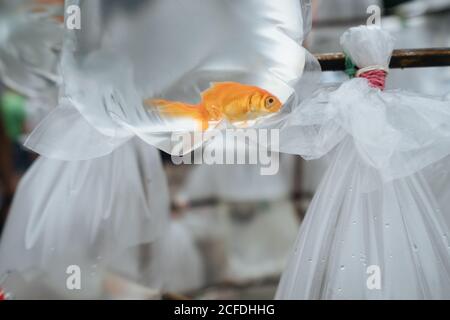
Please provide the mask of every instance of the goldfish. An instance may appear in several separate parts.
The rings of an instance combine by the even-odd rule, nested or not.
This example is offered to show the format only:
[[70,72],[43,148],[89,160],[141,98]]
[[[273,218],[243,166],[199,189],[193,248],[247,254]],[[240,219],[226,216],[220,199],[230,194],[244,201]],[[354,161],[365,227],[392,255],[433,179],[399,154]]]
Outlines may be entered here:
[[161,99],[148,99],[143,102],[149,106],[157,107],[162,114],[174,117],[185,117],[197,120],[201,123],[201,130],[206,131],[209,126],[209,121],[215,121],[226,120],[231,122],[253,120],[259,117],[277,112],[281,109],[282,105],[281,101],[275,96],[269,92],[256,86],[246,85],[234,82],[220,82],[218,83],[213,83],[210,88],[201,93],[201,102],[198,104],[192,104],[176,101],[172,101]]

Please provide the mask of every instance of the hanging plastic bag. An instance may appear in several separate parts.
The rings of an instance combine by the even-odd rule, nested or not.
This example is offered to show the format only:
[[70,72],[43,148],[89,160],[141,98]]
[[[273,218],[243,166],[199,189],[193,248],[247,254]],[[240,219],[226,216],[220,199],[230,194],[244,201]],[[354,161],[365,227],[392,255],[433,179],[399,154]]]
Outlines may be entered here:
[[[133,2],[69,0],[65,6],[79,8],[81,27],[66,31],[62,63],[63,83],[61,104],[64,108],[56,110],[35,132],[26,144],[30,148],[49,157],[69,160],[87,159],[104,155],[134,136],[167,152],[173,152],[172,134],[232,127],[277,127],[284,122],[294,103],[313,82],[308,76],[317,77],[318,63],[301,45],[309,26],[309,1],[285,0],[279,2],[250,0],[209,1],[195,0],[184,2],[172,0],[142,0]],[[214,117],[214,110],[202,115],[202,127],[196,117],[177,117],[161,111],[161,103],[151,102],[159,100],[176,101],[190,108],[195,104],[197,117],[202,92],[222,82],[232,82],[238,86],[227,91],[228,95],[245,92],[251,84],[251,92],[273,95],[273,100],[267,100],[267,108],[276,100],[284,104],[279,112],[268,112],[263,105],[264,115],[235,120],[221,115]],[[86,148],[71,148],[76,141],[81,141]],[[72,127],[67,135],[62,128]],[[89,144],[103,147],[89,148]]]
[[397,90],[382,91],[395,40],[384,30],[376,26],[351,28],[340,39],[345,51],[358,67],[358,77],[342,84],[339,88],[323,90],[296,109],[291,120],[281,132],[282,150],[299,154],[309,160],[331,153],[333,158],[302,224],[297,242],[278,289],[277,298],[282,299],[444,299],[450,297],[450,254],[449,229],[444,221],[441,210],[428,184],[422,174],[422,169],[450,154],[450,110],[447,102],[440,99]]
[[164,233],[169,208],[168,191],[158,151],[134,138],[133,139],[106,157],[85,161],[71,162],[49,159],[42,157],[37,160],[21,181],[11,208],[0,246],[0,275],[10,271],[22,272],[26,275],[44,272],[52,278],[65,279],[67,266],[71,265],[86,266],[85,272],[93,272],[96,267],[115,267],[110,264],[129,248],[145,243],[151,242]]

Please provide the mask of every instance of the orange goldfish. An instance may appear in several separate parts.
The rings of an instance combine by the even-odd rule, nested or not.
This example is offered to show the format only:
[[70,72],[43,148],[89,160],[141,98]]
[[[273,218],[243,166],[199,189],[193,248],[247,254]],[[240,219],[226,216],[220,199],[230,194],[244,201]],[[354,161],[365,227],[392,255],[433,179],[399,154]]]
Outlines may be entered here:
[[225,119],[231,122],[252,120],[258,117],[277,112],[281,109],[282,105],[279,99],[269,92],[258,87],[232,82],[223,82],[219,83],[213,83],[212,86],[201,94],[201,102],[195,105],[182,102],[159,99],[151,99],[145,100],[145,104],[158,107],[162,114],[177,117],[186,117],[196,119],[201,123],[201,127],[203,131],[208,129],[209,125],[209,121],[219,121]]

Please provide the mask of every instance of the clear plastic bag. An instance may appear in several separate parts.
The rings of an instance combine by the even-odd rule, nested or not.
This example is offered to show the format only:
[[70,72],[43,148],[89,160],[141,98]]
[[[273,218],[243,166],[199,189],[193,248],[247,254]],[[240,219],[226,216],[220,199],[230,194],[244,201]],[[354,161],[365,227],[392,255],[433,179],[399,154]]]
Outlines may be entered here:
[[[327,154],[332,156],[329,167],[302,224],[297,242],[278,289],[277,298],[284,299],[444,299],[450,297],[450,254],[449,229],[443,217],[443,212],[423,174],[424,168],[441,160],[450,153],[449,104],[442,99],[397,90],[383,91],[371,87],[366,79],[355,78],[344,83],[339,88],[322,90],[299,107],[281,134],[282,150],[299,154],[308,159],[315,159]],[[384,30],[374,26],[362,26],[348,30],[341,39],[344,48],[359,68],[373,67],[386,68],[393,48],[394,39]],[[368,284],[374,270],[379,270],[379,287],[373,288]]]
[[83,266],[107,266],[130,247],[151,242],[164,233],[169,207],[167,184],[158,152],[153,148],[137,140],[133,139],[105,157],[84,161],[60,161],[42,157],[38,159],[20,182],[0,244],[0,275],[10,271],[46,271],[64,275],[67,267],[72,264]]
[[[277,298],[282,299],[443,299],[449,297],[449,254],[448,229],[442,216],[439,206],[424,179],[419,174],[387,183],[375,180],[378,175],[360,159],[350,138],[337,148],[339,148],[319,188],[303,223],[287,268],[285,270],[277,292]],[[370,275],[368,271],[370,266],[377,266],[380,270],[381,290],[372,290],[366,285]],[[365,192],[367,180],[371,180],[373,191]]]
[[[449,153],[450,141],[450,134],[448,102],[440,98],[421,95],[411,92],[396,90],[382,91],[371,88],[365,79],[356,78],[344,83],[339,88],[327,88],[316,92],[314,97],[305,102],[296,109],[281,132],[281,152],[300,154],[306,159],[317,159],[328,153],[348,135],[352,136],[359,154],[370,165],[377,169],[386,181],[414,173],[443,158]],[[388,67],[390,55],[393,49],[394,39],[387,33],[374,26],[365,28],[353,29],[351,33],[344,34],[343,43],[345,51],[349,54],[358,66],[381,66]],[[344,38],[351,36],[351,40]]]
[[[125,140],[135,136],[167,152],[172,152],[171,133],[176,132],[190,132],[198,130],[198,124],[193,120],[163,116],[155,109],[144,105],[144,99],[159,98],[194,103],[198,102],[201,93],[214,82],[232,81],[258,86],[271,92],[286,103],[280,113],[252,121],[248,125],[271,127],[283,122],[291,111],[294,101],[302,97],[317,77],[320,69],[317,62],[301,45],[310,24],[310,1],[284,0],[275,4],[271,1],[249,0],[208,1],[194,0],[182,3],[174,0],[142,1],[133,2],[71,0],[66,2],[66,6],[77,5],[81,10],[82,24],[80,30],[66,30],[62,64],[63,81],[62,102],[63,108],[73,108],[99,134],[83,144],[109,144],[101,148],[71,148],[73,136],[67,136],[61,129],[61,124],[68,124],[67,119],[63,114],[56,113],[52,115],[53,119],[37,129],[26,145],[30,148],[49,157],[69,160],[94,158],[111,151]],[[86,126],[78,122],[70,125],[73,131],[81,132]],[[210,121],[210,129],[223,128],[224,122]],[[297,99],[288,99],[294,92]]]

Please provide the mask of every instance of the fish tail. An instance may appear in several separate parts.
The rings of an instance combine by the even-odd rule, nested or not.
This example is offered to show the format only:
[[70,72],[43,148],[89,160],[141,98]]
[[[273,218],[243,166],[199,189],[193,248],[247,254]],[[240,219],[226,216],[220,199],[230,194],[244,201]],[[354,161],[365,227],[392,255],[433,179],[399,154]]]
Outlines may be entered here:
[[203,108],[201,104],[197,105],[188,104],[180,102],[166,100],[160,99],[151,99],[145,101],[145,104],[158,107],[160,112],[162,114],[174,117],[183,117],[192,118],[200,122],[201,126],[201,130],[204,131],[208,129],[208,117]]

